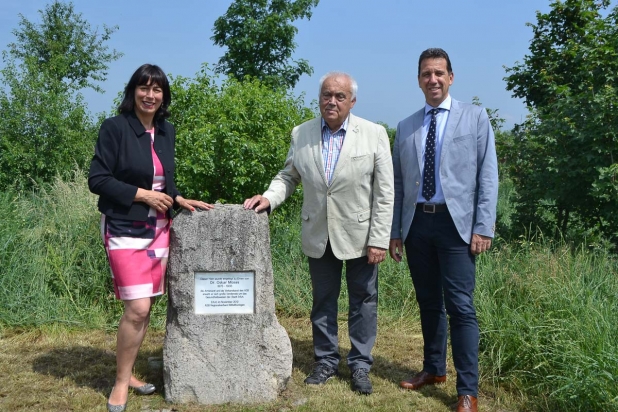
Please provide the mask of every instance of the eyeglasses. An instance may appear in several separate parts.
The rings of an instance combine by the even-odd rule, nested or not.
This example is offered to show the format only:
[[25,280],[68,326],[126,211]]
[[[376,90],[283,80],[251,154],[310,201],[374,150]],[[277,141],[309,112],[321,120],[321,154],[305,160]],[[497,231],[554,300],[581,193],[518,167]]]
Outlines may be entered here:
[[322,101],[323,100],[328,102],[334,97],[338,102],[342,102],[346,100],[348,96],[344,93],[336,93],[334,94],[327,92],[321,94]]

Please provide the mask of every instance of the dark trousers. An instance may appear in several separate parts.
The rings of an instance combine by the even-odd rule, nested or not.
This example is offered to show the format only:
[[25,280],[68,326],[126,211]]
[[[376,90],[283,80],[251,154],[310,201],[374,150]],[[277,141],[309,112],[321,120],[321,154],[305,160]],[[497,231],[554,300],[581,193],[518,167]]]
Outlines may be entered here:
[[[351,347],[347,360],[349,368],[353,371],[359,368],[370,369],[373,362],[371,351],[375,342],[377,331],[377,307],[378,291],[377,286],[378,272],[377,265],[367,263],[367,256],[345,261],[346,265],[346,279],[348,287],[349,303],[348,324]],[[312,283],[313,303],[311,315],[315,361],[337,368],[340,358],[338,347],[338,298],[340,293],[343,263],[333,255],[329,242],[324,255],[320,258],[309,258],[309,269]]]
[[477,396],[478,388],[478,355],[479,329],[473,299],[473,293],[475,286],[475,257],[471,254],[469,245],[461,239],[448,211],[431,214],[417,210],[409,233],[405,241],[406,254],[419,306],[424,344],[424,358],[423,371],[439,376],[446,375],[447,313],[449,320],[453,360],[457,375],[457,394]]

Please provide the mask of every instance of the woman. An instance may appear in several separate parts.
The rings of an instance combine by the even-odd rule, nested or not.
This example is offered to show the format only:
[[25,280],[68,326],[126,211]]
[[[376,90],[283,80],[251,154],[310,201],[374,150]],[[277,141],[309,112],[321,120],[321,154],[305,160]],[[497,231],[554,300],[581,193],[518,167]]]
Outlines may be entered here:
[[119,115],[105,120],[101,126],[90,168],[88,184],[91,191],[99,196],[98,209],[102,213],[101,230],[111,269],[116,298],[124,301],[124,312],[119,324],[117,338],[117,376],[107,404],[108,412],[123,412],[126,408],[129,387],[139,394],[151,394],[156,390],[153,385],[138,380],[132,373],[134,363],[148,326],[151,307],[155,298],[165,292],[165,275],[168,253],[172,206],[192,211],[196,208],[207,210],[215,207],[202,201],[183,199],[174,185],[174,151],[175,129],[166,119],[171,98],[169,83],[165,74],[158,66],[146,64],[136,70],[125,88],[123,100],[118,108]]

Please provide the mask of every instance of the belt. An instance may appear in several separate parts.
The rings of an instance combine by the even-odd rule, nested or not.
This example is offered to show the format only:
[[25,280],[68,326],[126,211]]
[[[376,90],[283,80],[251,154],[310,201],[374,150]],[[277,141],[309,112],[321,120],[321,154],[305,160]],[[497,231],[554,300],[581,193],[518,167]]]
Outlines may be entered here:
[[416,209],[425,213],[438,213],[447,212],[448,210],[447,205],[445,204],[436,204],[421,203],[417,204]]

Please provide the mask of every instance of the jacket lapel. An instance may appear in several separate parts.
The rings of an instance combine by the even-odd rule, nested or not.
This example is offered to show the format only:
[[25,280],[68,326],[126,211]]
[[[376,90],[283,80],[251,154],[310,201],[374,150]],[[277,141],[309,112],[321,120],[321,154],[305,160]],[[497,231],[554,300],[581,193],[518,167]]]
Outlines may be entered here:
[[423,162],[423,130],[422,130],[425,113],[424,106],[423,108],[417,112],[413,119],[414,141],[416,149],[417,159],[417,163],[419,166],[419,171]]
[[145,133],[145,128],[137,117],[133,111],[129,113],[122,114],[126,117],[129,124],[134,131],[135,133],[138,138],[144,135]]
[[321,128],[322,122],[321,117],[318,117],[315,122],[310,132],[310,136],[312,151],[314,159],[318,173],[325,185],[328,185],[325,174],[324,169],[324,164],[321,150],[322,132]]
[[456,129],[462,114],[462,111],[458,101],[452,98],[451,109],[448,118],[447,123],[444,134],[442,145],[442,149],[440,159],[440,168],[444,163],[444,158],[447,151],[448,146],[452,141],[455,136],[455,131]]

